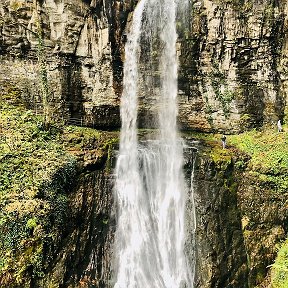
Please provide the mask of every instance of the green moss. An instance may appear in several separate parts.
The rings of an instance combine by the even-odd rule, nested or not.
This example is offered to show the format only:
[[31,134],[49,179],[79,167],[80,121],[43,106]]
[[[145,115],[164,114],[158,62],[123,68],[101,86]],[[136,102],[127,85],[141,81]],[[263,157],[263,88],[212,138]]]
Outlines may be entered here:
[[66,143],[70,146],[81,149],[85,147],[88,147],[95,144],[96,143],[100,142],[101,133],[98,131],[94,129],[86,127],[70,126],[69,126],[65,128],[64,135],[64,139]]
[[225,162],[227,163],[231,162],[231,151],[227,149],[224,149],[219,145],[216,146],[215,145],[211,151],[211,157],[215,163]]
[[112,167],[112,154],[116,144],[119,142],[119,138],[112,138],[110,139],[109,139],[103,143],[102,148],[105,151],[107,151],[107,157],[105,170],[107,174],[110,174]]
[[186,133],[183,133],[184,138],[193,139],[193,140],[197,140],[203,143],[203,145],[201,145],[202,149],[203,149],[202,154],[208,156],[215,164],[217,169],[224,171],[233,161],[234,153],[233,149],[230,148],[232,147],[227,147],[227,149],[223,149],[222,145],[221,136],[223,135],[217,134],[207,133],[193,132],[189,133],[185,132]]
[[271,275],[272,281],[272,287],[275,288],[287,288],[288,286],[288,238],[280,247],[278,251],[277,257],[274,264],[272,266],[272,277]]
[[242,126],[242,129],[246,129],[249,128],[251,121],[251,116],[248,114],[244,114],[240,117],[240,121],[239,124],[241,128]]
[[23,284],[29,270],[30,277],[42,277],[44,268],[42,249],[45,241],[49,242],[47,236],[50,232],[51,226],[59,227],[65,217],[63,203],[68,203],[64,186],[69,184],[68,178],[75,176],[76,166],[76,158],[63,150],[62,130],[56,127],[52,127],[47,131],[42,128],[43,119],[35,115],[30,111],[1,102],[0,111],[1,134],[0,141],[0,206],[1,210],[0,217],[0,281],[1,287],[12,287]]
[[194,132],[184,132],[182,133],[183,137],[187,138],[191,138],[193,139],[207,142],[208,144],[212,146],[216,146],[216,145],[221,143],[221,136],[217,134],[209,133],[205,133],[193,131]]
[[45,130],[43,126],[43,118],[20,106],[14,106],[8,103],[15,103],[6,99],[0,102],[0,232],[0,287],[17,287],[26,284],[27,279],[43,277],[50,260],[53,246],[61,237],[64,225],[68,216],[68,194],[75,178],[78,169],[76,154],[91,149],[109,150],[111,146],[117,139],[114,134],[100,132],[90,128],[50,126],[49,130]]
[[206,116],[206,118],[211,127],[213,126],[213,119],[212,115],[213,111],[212,108],[208,102],[208,97],[205,97],[205,101],[206,101],[205,105],[206,107],[204,111]]
[[[242,169],[246,169],[246,176],[251,180],[250,185],[257,187],[256,191],[263,191],[263,193],[287,193],[288,189],[288,181],[287,177],[288,171],[288,134],[284,126],[284,132],[279,133],[274,129],[263,129],[263,131],[258,131],[254,130],[237,135],[228,136],[228,142],[250,157],[246,161],[236,162],[235,164]],[[288,287],[288,239],[281,247],[274,265],[272,265],[272,287],[277,288],[284,288]],[[259,283],[263,281],[267,272],[262,266],[255,276],[255,281]],[[254,232],[247,230],[249,225],[243,225],[242,221],[244,238],[249,242],[250,235]]]
[[31,218],[27,221],[26,226],[26,228],[31,229],[35,228],[37,225],[37,220],[34,216],[33,218]]
[[102,148],[106,150],[109,149],[119,142],[119,138],[115,137],[113,138],[106,139],[108,140],[104,142],[103,141]]
[[271,187],[272,191],[285,192],[288,188],[288,180],[286,176],[288,172],[288,136],[287,132],[279,133],[273,130],[258,131],[254,130],[238,135],[229,136],[228,141],[242,151],[248,154],[251,158],[249,162],[249,168],[251,175],[259,180],[262,184]]
[[12,192],[23,198],[35,195],[44,181],[49,180],[61,167],[65,166],[67,162],[73,161],[71,156],[63,151],[63,147],[60,142],[61,134],[57,130],[43,131],[41,125],[41,118],[31,114],[31,111],[26,112],[20,108],[16,108],[12,106],[2,104],[0,112],[0,118],[2,125],[2,130],[0,142],[0,169],[2,173],[0,175],[0,198],[1,202],[5,201],[7,192]]

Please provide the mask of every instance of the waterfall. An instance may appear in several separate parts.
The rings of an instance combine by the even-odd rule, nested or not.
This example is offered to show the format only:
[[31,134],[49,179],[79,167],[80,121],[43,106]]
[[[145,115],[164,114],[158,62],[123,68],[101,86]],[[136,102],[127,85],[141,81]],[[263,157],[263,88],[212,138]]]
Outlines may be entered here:
[[[187,188],[185,184],[182,168],[183,164],[183,144],[178,134],[176,120],[177,112],[177,91],[176,22],[177,2],[181,3],[182,10],[185,0],[141,0],[134,11],[133,18],[125,49],[124,80],[124,88],[121,103],[121,113],[122,125],[120,139],[120,147],[116,167],[116,179],[115,192],[117,215],[117,228],[115,238],[115,252],[116,256],[115,275],[115,288],[168,288],[193,287],[193,276],[190,272],[184,253],[185,233],[184,217]],[[156,139],[143,141],[137,140],[137,120],[138,98],[140,94],[146,97],[155,96],[155,105],[158,109],[157,125],[159,129]],[[160,76],[159,84],[150,77],[157,70]],[[145,85],[150,89],[142,89]]]

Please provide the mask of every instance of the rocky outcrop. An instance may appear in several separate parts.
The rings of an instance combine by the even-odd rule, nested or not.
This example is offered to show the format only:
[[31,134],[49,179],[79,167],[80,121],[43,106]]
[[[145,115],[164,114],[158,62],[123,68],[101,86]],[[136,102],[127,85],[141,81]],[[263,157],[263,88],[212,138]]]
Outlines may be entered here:
[[[45,58],[47,68],[51,110],[55,114],[75,124],[84,124],[97,127],[119,127],[120,123],[119,110],[119,98],[122,88],[122,68],[123,34],[128,14],[134,2],[124,3],[120,1],[82,1],[78,0],[70,1],[63,0],[59,1],[54,0],[44,1],[12,1],[2,1],[0,5],[1,17],[1,67],[3,67],[0,78],[2,89],[7,89],[16,86],[24,93],[27,105],[36,109],[41,113],[42,106],[40,96],[40,89],[39,85],[40,79],[39,57]],[[43,38],[43,47],[39,47],[39,42]],[[39,23],[41,27],[41,34],[37,27]],[[40,51],[44,55],[39,55]]]
[[[203,0],[192,2],[185,18],[182,14],[177,21],[179,40],[178,44],[179,64],[179,122],[182,129],[194,129],[204,131],[220,131],[233,132],[272,123],[287,116],[287,86],[287,36],[286,38],[288,8],[285,1],[254,1]],[[37,63],[38,40],[37,27],[37,14],[41,22],[44,50],[49,78],[50,100],[54,113],[73,123],[105,128],[114,128],[120,126],[119,105],[122,89],[124,46],[129,27],[128,23],[137,1],[107,1],[55,0],[37,1],[37,8],[32,0],[6,0],[1,2],[1,37],[0,44],[2,72],[0,78],[2,89],[9,89],[9,85],[16,84],[24,93],[30,105],[36,107],[41,111],[41,99],[39,99],[39,69]],[[152,125],[143,115],[154,109],[144,98],[140,105],[140,126]]]
[[250,172],[248,168],[241,176],[243,180],[240,183],[238,191],[238,203],[241,214],[241,219],[244,238],[244,243],[249,265],[249,275],[248,279],[250,287],[258,285],[261,287],[269,287],[266,282],[270,280],[270,266],[274,263],[277,252],[277,245],[286,238],[287,232],[287,221],[288,217],[287,206],[287,193],[278,191],[273,184],[263,179],[270,174],[260,176],[255,174],[255,170]]
[[66,216],[65,223],[58,232],[59,237],[47,243],[43,249],[43,259],[45,263],[46,271],[39,277],[30,274],[31,280],[30,284],[34,287],[65,287],[69,288],[92,287],[110,287],[111,277],[111,267],[113,263],[113,242],[115,226],[115,221],[112,214],[113,200],[113,174],[111,174],[112,157],[109,145],[108,151],[104,151],[100,149],[88,149],[83,152],[78,151],[76,154],[78,160],[77,164],[78,168],[78,172],[71,181],[73,181],[73,186],[67,191],[68,197],[68,203],[65,213]]
[[180,118],[185,127],[196,127],[200,130],[221,130],[234,132],[248,128],[270,124],[284,117],[284,110],[287,100],[285,87],[286,83],[285,68],[286,55],[285,50],[287,40],[285,34],[287,27],[286,19],[288,11],[284,1],[205,1],[194,2],[191,13],[192,17],[190,29],[181,40],[180,72],[179,87],[185,92],[180,98],[180,107],[185,107],[180,114]]
[[[194,256],[196,259],[196,268],[195,287],[208,288],[216,287],[221,288],[226,287],[243,288],[248,287],[248,276],[249,270],[241,223],[241,212],[238,205],[237,186],[235,182],[235,178],[234,160],[230,157],[225,157],[216,161],[209,156],[209,148],[201,141],[191,141],[188,146],[194,147],[192,153],[186,150],[185,157],[185,171],[188,184],[191,180],[191,186],[187,204],[188,228],[187,253],[191,263]],[[196,210],[196,217],[197,227],[195,237],[191,228],[191,218],[193,214],[193,209],[192,188]],[[196,244],[193,248],[193,237]],[[191,251],[195,250],[195,256]],[[191,168],[195,165],[194,170]]]
[[[196,287],[240,287],[270,287],[270,270],[277,254],[277,245],[287,237],[287,187],[279,188],[275,187],[275,183],[269,177],[274,174],[261,168],[253,169],[248,156],[236,150],[224,151],[214,144],[207,146],[207,142],[199,142],[194,145],[199,151],[192,157],[196,157],[193,183],[197,218],[196,243]],[[188,180],[193,166],[190,159],[185,166],[186,176]],[[191,195],[188,200],[188,223],[191,223],[192,205]],[[286,169],[278,173],[277,178],[285,177]],[[188,250],[192,252],[191,240],[187,240]],[[189,239],[193,239],[194,235],[190,234]],[[188,231],[192,231],[190,225]],[[194,255],[190,252],[190,257]]]
[[247,277],[248,271],[246,254],[243,243],[243,236],[241,228],[240,215],[237,203],[237,197],[233,175],[232,163],[227,163],[227,167],[215,167],[212,162],[205,162],[203,158],[199,167],[199,173],[194,181],[197,183],[196,190],[198,201],[198,231],[197,236],[200,249],[198,251],[199,259],[198,274],[200,279],[200,283],[199,287],[237,287],[241,288],[248,287],[247,282]]
[[82,174],[78,180],[77,186],[71,193],[69,201],[69,219],[63,228],[65,232],[61,241],[55,249],[53,260],[50,264],[43,278],[35,281],[33,287],[108,287],[111,277],[112,254],[113,236],[114,225],[111,221],[112,191],[112,183],[109,174],[104,171],[95,171],[88,174]]

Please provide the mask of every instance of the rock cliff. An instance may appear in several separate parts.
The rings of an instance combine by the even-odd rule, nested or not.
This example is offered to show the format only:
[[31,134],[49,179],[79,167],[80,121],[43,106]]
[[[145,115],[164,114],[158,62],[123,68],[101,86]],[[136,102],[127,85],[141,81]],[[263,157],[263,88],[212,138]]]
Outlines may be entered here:
[[[118,132],[100,132],[94,129],[72,126],[54,126],[47,132],[40,124],[41,118],[30,111],[0,101],[1,128],[0,133],[0,208],[0,287],[70,287],[111,287],[113,283],[113,241],[116,209],[113,205],[113,170],[115,157],[112,153],[117,141]],[[264,281],[269,282],[269,268],[276,256],[278,243],[285,238],[287,227],[287,132],[279,133],[270,129],[269,133],[251,131],[242,135],[232,135],[228,137],[229,149],[223,149],[218,138],[201,134],[193,133],[183,135],[186,142],[184,154],[185,162],[184,168],[188,190],[186,250],[190,264],[196,259],[196,287],[207,288],[240,287],[267,287]],[[248,144],[246,152],[253,155],[243,154],[231,146],[230,142],[236,144]],[[196,206],[197,229],[195,235],[193,225],[193,202]],[[143,130],[140,135],[151,139],[152,130]],[[6,101],[11,101],[15,94],[6,95]],[[279,279],[283,278],[279,267]]]
[[[120,127],[119,107],[122,90],[124,47],[131,17],[138,0],[3,0],[0,4],[0,77],[1,93],[19,92],[27,107],[41,114],[43,109],[41,95],[41,68],[39,63],[43,62],[48,75],[49,106],[55,120],[72,124],[111,129]],[[179,126],[184,130],[234,133],[255,127],[274,125],[278,119],[287,120],[288,80],[287,64],[288,40],[287,36],[288,4],[283,0],[213,0],[192,1],[186,17],[178,17],[177,26],[179,37],[177,48],[179,59]],[[274,193],[275,185],[268,186],[262,182],[246,167],[239,171],[235,168],[237,159],[229,157],[224,161],[214,161],[201,150],[196,161],[195,180],[198,184],[195,188],[198,218],[197,241],[198,245],[197,282],[199,287],[251,287],[263,283],[268,267],[276,256],[275,244],[284,238],[287,231],[286,194]],[[110,242],[112,238],[113,219],[108,219],[111,211],[111,184],[105,171],[93,166],[97,152],[84,156],[85,166],[77,187],[69,190],[69,211],[71,217],[56,243],[44,278],[38,277],[31,285],[45,287],[54,284],[63,287],[81,287],[89,284],[106,287],[110,271]],[[153,106],[141,98],[139,109],[140,126],[154,125],[147,122],[147,115],[153,114]],[[188,179],[191,167],[191,158],[186,170]],[[237,180],[237,176],[244,179],[241,183]],[[244,159],[244,167],[250,159]]]
[[[181,129],[191,129],[205,131],[221,131],[234,132],[273,123],[279,119],[283,120],[287,114],[287,20],[288,7],[286,1],[216,0],[191,1],[190,10],[185,19],[180,17],[177,23],[179,38],[178,44],[179,64],[179,121]],[[0,46],[2,71],[0,77],[2,89],[9,88],[9,82],[17,85],[26,95],[30,105],[41,111],[41,102],[38,91],[39,68],[37,64],[39,56],[39,38],[43,39],[42,57],[46,59],[48,73],[50,94],[50,104],[55,115],[59,115],[67,121],[81,122],[87,125],[104,128],[112,128],[120,126],[119,104],[122,88],[124,45],[129,28],[128,24],[137,1],[110,1],[50,0],[43,1],[5,0],[0,3],[1,19],[1,31]],[[154,110],[144,99],[140,106],[140,115]],[[37,31],[38,21],[41,27],[41,36]],[[144,121],[141,117],[140,125],[145,126]]]
[[17,86],[26,96],[28,104],[41,112],[42,106],[39,96],[40,87],[38,83],[40,78],[39,57],[45,58],[48,73],[49,101],[54,114],[62,117],[66,120],[73,121],[77,124],[81,121],[90,126],[111,127],[119,127],[120,123],[119,112],[119,99],[122,87],[122,69],[123,33],[129,12],[133,3],[120,1],[36,1],[1,1],[0,7],[1,15],[1,38],[0,42],[1,60],[1,83],[2,89],[9,89],[9,86]]
[[197,126],[205,130],[209,127],[211,128],[235,131],[271,123],[278,119],[283,119],[287,99],[285,86],[286,81],[285,70],[287,36],[285,32],[287,28],[287,5],[285,1],[220,1],[198,1],[192,5],[190,30],[182,46],[181,68],[180,88],[186,91],[184,87],[190,88],[185,94],[189,96],[186,102],[185,117],[188,126]]

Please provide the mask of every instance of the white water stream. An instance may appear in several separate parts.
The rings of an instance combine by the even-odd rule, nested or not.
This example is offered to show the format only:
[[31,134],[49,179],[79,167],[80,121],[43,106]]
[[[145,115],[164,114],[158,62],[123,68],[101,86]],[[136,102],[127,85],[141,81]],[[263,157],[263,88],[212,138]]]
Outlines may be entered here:
[[[117,228],[115,238],[115,252],[116,256],[115,275],[115,288],[168,288],[193,287],[193,276],[190,272],[184,252],[185,233],[184,216],[187,189],[185,185],[182,168],[183,164],[183,146],[177,130],[176,120],[177,112],[177,93],[176,20],[177,2],[183,8],[185,0],[140,0],[134,12],[131,26],[126,45],[124,71],[124,88],[121,105],[121,113],[122,123],[119,154],[116,167]],[[155,40],[159,48],[157,52],[157,67],[161,79],[157,86],[150,90],[155,94],[158,111],[158,124],[159,132],[155,140],[147,140],[144,144],[140,144],[137,138],[137,115],[139,91],[139,82],[153,65],[140,63],[140,54],[143,49],[141,41],[145,37],[145,46],[150,45],[150,53],[155,48]]]

